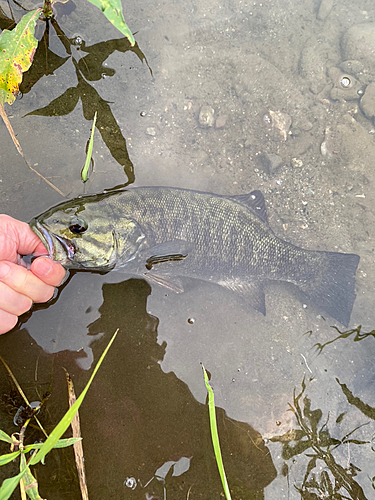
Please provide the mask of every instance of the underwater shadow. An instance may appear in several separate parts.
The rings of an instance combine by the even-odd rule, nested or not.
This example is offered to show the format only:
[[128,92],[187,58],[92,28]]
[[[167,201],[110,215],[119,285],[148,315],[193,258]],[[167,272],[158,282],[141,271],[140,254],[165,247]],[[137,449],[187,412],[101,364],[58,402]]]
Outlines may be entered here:
[[[167,497],[176,499],[220,497],[222,489],[212,446],[207,406],[196,401],[186,384],[177,378],[174,373],[164,373],[160,365],[166,351],[166,343],[158,344],[157,339],[158,319],[147,313],[147,298],[151,291],[149,284],[143,280],[131,279],[119,284],[103,284],[103,303],[99,310],[101,316],[89,326],[89,332],[92,336],[104,331],[104,336],[92,344],[95,360],[99,357],[110,336],[119,327],[119,333],[102,366],[95,382],[89,392],[81,413],[86,429],[84,442],[88,480],[94,498],[102,498],[107,495],[114,495],[119,498],[137,498],[161,499]],[[260,434],[245,423],[228,418],[222,408],[217,408],[218,429],[225,468],[233,498],[255,500],[264,498],[263,490],[277,475],[270,454]],[[201,369],[197,359],[197,371]]]

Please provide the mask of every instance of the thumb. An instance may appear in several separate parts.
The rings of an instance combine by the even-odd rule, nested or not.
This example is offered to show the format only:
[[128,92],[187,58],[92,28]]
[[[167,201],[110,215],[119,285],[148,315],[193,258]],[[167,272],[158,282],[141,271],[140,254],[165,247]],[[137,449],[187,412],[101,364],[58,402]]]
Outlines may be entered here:
[[64,268],[59,264],[53,261],[47,257],[39,257],[32,263],[31,268],[32,273],[47,284],[53,286],[59,286],[65,278],[66,272]]

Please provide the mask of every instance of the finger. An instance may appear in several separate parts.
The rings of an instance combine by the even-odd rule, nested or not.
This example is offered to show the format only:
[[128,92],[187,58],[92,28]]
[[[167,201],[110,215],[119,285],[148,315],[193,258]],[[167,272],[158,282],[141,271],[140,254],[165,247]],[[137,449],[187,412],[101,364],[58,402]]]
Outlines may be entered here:
[[[53,295],[54,291],[54,287],[47,284],[41,280],[30,271],[19,265],[2,261],[0,264],[0,284],[4,285],[18,295],[25,296],[30,302],[47,302]],[[4,301],[0,291],[0,304]],[[15,295],[12,295],[12,299],[17,300]],[[9,309],[6,309],[10,312],[17,313]],[[22,309],[24,309],[23,303],[22,304]],[[26,311],[23,310],[21,314]]]
[[7,312],[0,309],[0,334],[3,334],[9,331],[16,326],[16,325],[18,321],[18,316]]
[[2,254],[4,259],[16,262],[14,253],[15,249],[19,255],[26,255],[34,253],[48,253],[40,239],[30,228],[28,224],[24,222],[16,220],[9,216],[4,214],[0,214],[0,223],[2,242],[4,248]]
[[35,259],[31,266],[31,270],[33,274],[49,285],[55,286],[59,286],[65,278],[66,272],[64,268],[59,264],[53,261],[47,257],[42,257]]
[[19,316],[23,314],[29,310],[32,306],[32,300],[28,297],[22,294],[17,292],[5,283],[0,282],[0,306],[1,310],[5,311],[13,315]]

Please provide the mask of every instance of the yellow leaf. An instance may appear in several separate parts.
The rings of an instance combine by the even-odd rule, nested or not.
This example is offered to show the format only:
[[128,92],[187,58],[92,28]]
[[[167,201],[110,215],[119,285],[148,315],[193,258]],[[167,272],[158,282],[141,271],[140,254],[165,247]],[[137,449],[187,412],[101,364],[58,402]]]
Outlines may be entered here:
[[19,85],[22,81],[23,73],[30,68],[38,42],[34,35],[34,31],[37,19],[42,9],[37,9],[26,14],[12,31],[4,30],[0,36],[0,104],[6,102],[12,105],[19,90]]

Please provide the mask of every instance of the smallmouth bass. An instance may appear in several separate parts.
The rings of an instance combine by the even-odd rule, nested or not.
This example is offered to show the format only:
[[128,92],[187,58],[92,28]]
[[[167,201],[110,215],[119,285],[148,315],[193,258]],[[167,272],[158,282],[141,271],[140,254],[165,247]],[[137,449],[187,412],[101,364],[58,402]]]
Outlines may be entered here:
[[359,255],[301,249],[275,236],[268,223],[264,197],[259,190],[244,195],[224,196],[183,189],[164,187],[145,187],[128,189],[81,197],[59,204],[32,220],[29,225],[45,244],[51,258],[67,268],[106,271],[116,268],[182,292],[181,278],[188,277],[216,283],[244,297],[251,306],[262,313],[266,314],[264,287],[270,281],[292,282],[317,306],[344,325],[348,325],[355,297],[355,275],[359,260]]

